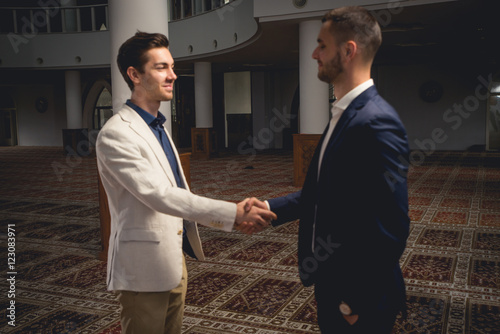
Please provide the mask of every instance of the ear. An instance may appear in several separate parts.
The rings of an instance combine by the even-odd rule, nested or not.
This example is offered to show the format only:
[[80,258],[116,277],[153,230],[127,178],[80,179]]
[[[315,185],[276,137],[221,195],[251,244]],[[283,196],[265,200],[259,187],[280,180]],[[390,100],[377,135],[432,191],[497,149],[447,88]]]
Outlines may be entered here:
[[352,41],[347,41],[344,45],[343,51],[345,58],[345,59],[349,61],[353,59],[353,58],[357,53],[358,48],[356,42]]
[[139,84],[140,82],[140,78],[139,73],[137,69],[131,66],[127,68],[127,74],[132,82],[135,84]]

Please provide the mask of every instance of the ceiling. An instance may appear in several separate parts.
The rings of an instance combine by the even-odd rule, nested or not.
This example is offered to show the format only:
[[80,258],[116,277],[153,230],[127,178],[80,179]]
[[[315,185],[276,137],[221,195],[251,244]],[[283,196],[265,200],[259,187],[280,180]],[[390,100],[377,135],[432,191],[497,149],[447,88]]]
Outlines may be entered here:
[[[379,18],[383,33],[383,43],[375,62],[381,64],[387,63],[442,62],[449,64],[459,64],[464,61],[475,61],[487,65],[498,66],[500,39],[495,33],[498,29],[496,16],[500,9],[500,0],[462,0],[449,2],[405,7],[401,8],[399,13],[388,16],[383,14],[388,12],[374,11]],[[257,70],[271,70],[290,68],[298,68],[298,44],[299,20],[284,20],[271,22],[259,23],[259,31],[255,38],[244,47],[222,54],[204,57],[197,60],[212,62],[214,72]],[[193,60],[189,61],[176,61],[176,67],[179,74],[193,74]]]

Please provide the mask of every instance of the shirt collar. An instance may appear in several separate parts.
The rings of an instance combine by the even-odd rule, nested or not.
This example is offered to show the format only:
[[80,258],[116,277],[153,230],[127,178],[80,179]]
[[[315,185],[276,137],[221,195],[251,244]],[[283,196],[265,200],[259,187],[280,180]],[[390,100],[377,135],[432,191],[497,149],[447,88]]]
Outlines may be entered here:
[[164,115],[159,111],[158,112],[158,117],[155,118],[155,117],[146,111],[135,104],[131,102],[130,98],[129,100],[126,101],[126,104],[137,112],[146,123],[151,126],[162,125],[165,123],[166,119]]
[[352,101],[367,89],[372,86],[374,85],[373,79],[370,79],[359,85],[350,91],[340,99],[334,102],[332,106],[332,114],[334,110],[335,109],[342,111],[343,111],[350,105]]

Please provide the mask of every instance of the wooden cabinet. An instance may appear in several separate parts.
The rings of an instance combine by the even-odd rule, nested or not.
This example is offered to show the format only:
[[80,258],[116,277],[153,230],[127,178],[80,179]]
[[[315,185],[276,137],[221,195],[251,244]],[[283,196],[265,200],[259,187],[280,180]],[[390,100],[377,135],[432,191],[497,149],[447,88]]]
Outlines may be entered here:
[[315,151],[317,145],[321,137],[321,134],[293,134],[293,152],[294,170],[293,185],[296,187],[302,187],[311,161]]

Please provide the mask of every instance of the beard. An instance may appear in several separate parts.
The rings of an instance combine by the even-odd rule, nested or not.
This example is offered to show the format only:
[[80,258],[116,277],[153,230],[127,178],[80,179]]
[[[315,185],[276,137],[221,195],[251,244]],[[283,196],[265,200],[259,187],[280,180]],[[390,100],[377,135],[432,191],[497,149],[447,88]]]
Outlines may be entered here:
[[344,71],[344,69],[341,63],[341,59],[340,52],[337,52],[337,53],[334,58],[333,58],[329,61],[328,62],[323,64],[323,68],[322,69],[318,71],[318,78],[322,81],[330,84],[331,83]]

